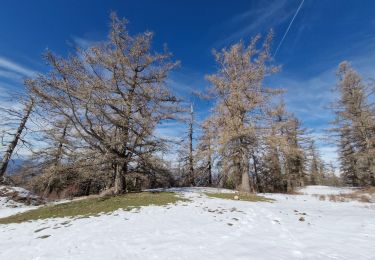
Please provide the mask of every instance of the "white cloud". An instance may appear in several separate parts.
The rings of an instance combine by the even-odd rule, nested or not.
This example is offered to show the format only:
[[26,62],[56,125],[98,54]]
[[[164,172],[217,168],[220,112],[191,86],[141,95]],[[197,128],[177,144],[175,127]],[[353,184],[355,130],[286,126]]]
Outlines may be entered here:
[[309,126],[314,125],[317,123],[327,125],[330,120],[332,119],[333,115],[327,107],[334,99],[335,94],[332,90],[336,83],[336,79],[334,69],[329,69],[313,77],[305,78],[298,77],[293,74],[286,74],[282,72],[267,80],[266,84],[278,88],[286,89],[285,99],[288,109],[289,110],[294,113]]
[[98,42],[96,41],[90,40],[88,39],[75,36],[72,37],[72,38],[74,42],[77,46],[81,48],[86,49],[90,47],[96,43]]
[[181,141],[187,129],[186,125],[181,122],[175,121],[173,122],[165,123],[161,125],[160,125],[155,129],[155,133],[154,133],[157,137],[165,139],[172,141],[177,142]]
[[221,40],[215,43],[214,45],[220,47],[240,38],[244,37],[248,38],[259,32],[263,30],[268,30],[284,22],[295,13],[295,8],[288,8],[289,3],[285,0],[273,0],[271,1],[262,1],[260,6],[255,7],[248,11],[239,14],[233,17],[231,20],[227,21],[225,25],[229,27],[235,27],[241,29],[234,29],[232,34]]
[[23,76],[17,73],[11,71],[5,70],[4,70],[0,68],[0,78],[3,78],[12,80],[17,81],[21,80]]
[[[319,70],[319,68],[324,68],[316,76],[308,77],[302,77],[297,74],[281,72],[265,82],[272,87],[282,88],[286,89],[285,100],[287,104],[287,109],[291,112],[295,113],[300,120],[302,120],[304,126],[312,131],[311,135],[315,141],[323,160],[327,163],[332,161],[336,168],[339,164],[338,159],[337,148],[332,137],[329,136],[327,130],[331,127],[330,123],[334,118],[333,112],[329,109],[329,105],[336,100],[337,93],[332,91],[337,83],[337,79],[336,75],[337,65],[343,60],[342,55],[337,56],[334,52],[330,58],[331,63],[335,65],[327,69],[324,63],[318,64],[314,64],[314,67],[309,69]],[[366,80],[374,76],[375,65],[372,58],[375,53],[375,48],[371,49],[367,43],[367,48],[362,48],[362,51],[348,56],[348,59],[359,73]]]
[[13,79],[17,76],[15,75],[31,77],[35,75],[37,71],[32,70],[21,65],[4,57],[0,56],[0,76]]

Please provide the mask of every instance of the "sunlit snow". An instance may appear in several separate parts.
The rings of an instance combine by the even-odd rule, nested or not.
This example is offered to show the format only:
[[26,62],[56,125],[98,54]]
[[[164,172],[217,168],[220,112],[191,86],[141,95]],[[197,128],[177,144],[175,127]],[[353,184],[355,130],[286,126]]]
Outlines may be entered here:
[[[0,259],[132,259],[289,259],[375,259],[375,207],[373,203],[323,201],[311,194],[335,194],[352,191],[347,188],[333,188],[321,186],[310,187],[300,190],[303,195],[265,194],[265,196],[275,199],[274,203],[264,202],[250,202],[209,198],[203,192],[219,190],[215,189],[199,188],[173,189],[191,200],[190,202],[180,202],[176,205],[158,206],[150,206],[128,212],[120,210],[108,215],[77,219],[57,219],[41,220],[19,224],[0,225]],[[0,204],[0,216],[5,209],[5,204]]]

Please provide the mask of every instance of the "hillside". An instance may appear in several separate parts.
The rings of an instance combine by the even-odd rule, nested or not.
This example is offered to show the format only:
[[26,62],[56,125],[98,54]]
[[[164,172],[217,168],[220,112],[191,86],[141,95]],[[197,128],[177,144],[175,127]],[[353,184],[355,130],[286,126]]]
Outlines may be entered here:
[[[211,194],[225,193],[229,194],[233,191],[210,188],[178,188],[170,190],[189,200],[161,206],[148,206],[125,211],[120,209],[110,213],[87,217],[59,218],[39,220],[17,224],[0,225],[0,259],[218,259],[373,259],[375,252],[373,245],[375,238],[375,207],[372,203],[353,200],[353,190],[348,188],[334,188],[322,186],[308,186],[295,195],[275,194],[263,194],[270,200],[255,202],[214,198]],[[4,202],[0,207],[0,213],[6,210]],[[15,212],[31,209],[19,207]]]

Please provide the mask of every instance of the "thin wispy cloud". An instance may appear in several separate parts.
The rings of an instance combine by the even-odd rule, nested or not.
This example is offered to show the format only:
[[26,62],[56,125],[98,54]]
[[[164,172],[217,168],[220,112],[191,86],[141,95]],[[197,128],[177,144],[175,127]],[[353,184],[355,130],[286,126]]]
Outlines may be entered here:
[[284,41],[284,40],[288,33],[296,17],[300,11],[300,9],[301,9],[304,2],[304,0],[302,0],[296,11],[287,28],[279,44],[278,45],[274,54],[274,58],[276,56],[281,46]]
[[96,43],[98,42],[96,41],[95,41],[88,39],[80,37],[74,36],[72,37],[74,44],[75,44],[79,47],[85,49],[89,48],[90,47]]
[[287,90],[284,98],[286,102],[288,110],[293,113],[302,120],[303,125],[307,127],[324,131],[329,127],[329,123],[333,120],[334,115],[331,111],[327,109],[328,105],[335,99],[335,93],[331,91],[335,84],[336,79],[335,74],[335,69],[332,68],[316,76],[309,78],[300,78],[293,75],[287,75],[283,74],[275,76],[274,82],[270,83],[271,87],[282,88]]
[[0,69],[0,80],[1,78],[10,79],[16,81],[21,80],[23,76],[17,73],[7,70]]
[[4,57],[0,56],[0,106],[13,109],[17,109],[21,104],[11,98],[17,95],[23,95],[24,91],[22,82],[25,77],[31,77],[35,76],[37,72],[16,62]]
[[229,43],[235,40],[237,41],[241,38],[249,38],[255,34],[264,30],[268,30],[273,27],[284,22],[293,15],[293,11],[288,8],[288,3],[284,0],[278,1],[262,1],[260,6],[254,8],[243,13],[238,14],[228,21],[226,22],[225,26],[230,27],[236,27],[241,29],[233,30],[233,33],[221,40],[215,43],[214,45],[220,47]]
[[[286,89],[285,100],[289,111],[294,113],[297,117],[301,119],[304,126],[312,130],[311,135],[316,142],[317,146],[321,152],[322,157],[326,163],[332,162],[338,167],[337,148],[332,138],[327,131],[331,126],[330,122],[334,119],[334,113],[328,109],[329,105],[335,101],[337,97],[337,93],[333,90],[337,82],[336,72],[337,65],[345,58],[335,52],[329,58],[332,64],[328,68],[322,64],[328,65],[324,60],[308,69],[322,68],[325,67],[325,70],[311,77],[303,77],[293,74],[287,74],[282,72],[276,75],[269,84],[273,87],[278,87]],[[364,80],[370,79],[375,69],[375,65],[372,58],[375,54],[375,48],[371,49],[367,48],[366,47],[349,57],[349,61],[352,62],[354,68],[359,71]]]
[[174,76],[167,80],[167,83],[170,87],[178,96],[185,97],[190,97],[190,96],[194,91],[195,89],[191,86],[186,83],[181,81],[179,78],[175,77],[175,73]]
[[[14,78],[15,74],[17,74],[21,76],[31,77],[36,74],[36,71],[33,70],[19,64],[4,57],[0,56],[0,69],[2,73],[3,76],[6,77]],[[7,72],[8,74],[5,73]]]

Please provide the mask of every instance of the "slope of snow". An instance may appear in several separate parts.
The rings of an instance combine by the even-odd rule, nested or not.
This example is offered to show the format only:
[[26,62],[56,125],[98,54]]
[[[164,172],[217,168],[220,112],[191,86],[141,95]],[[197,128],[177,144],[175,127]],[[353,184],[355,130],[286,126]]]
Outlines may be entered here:
[[315,185],[317,186],[308,186],[301,189],[298,191],[304,194],[308,194],[313,195],[311,194],[326,195],[330,195],[330,194],[334,195],[350,193],[354,191],[355,189],[356,188],[342,187],[335,187],[321,186]]
[[[34,206],[27,206],[21,203],[16,202],[6,197],[0,195],[0,218],[6,217],[12,215],[32,209],[37,208]],[[4,186],[0,185],[0,193],[17,192],[19,196],[24,197],[31,196],[29,197],[34,197],[34,195],[31,195],[29,191],[25,189],[18,187],[12,187]]]
[[[322,201],[310,195],[298,195],[266,194],[277,200],[273,203],[259,202],[259,203],[218,199],[206,197],[202,192],[217,192],[218,189],[186,188],[173,190],[192,200],[188,202],[180,202],[175,205],[145,207],[127,212],[120,210],[108,215],[77,219],[50,219],[18,224],[0,225],[0,259],[158,259],[289,259],[365,259],[375,259],[375,209],[372,204],[355,202],[338,202]],[[312,194],[319,192],[337,192],[336,188],[318,187],[308,187],[307,192],[313,188]],[[302,216],[305,221],[299,221]]]

